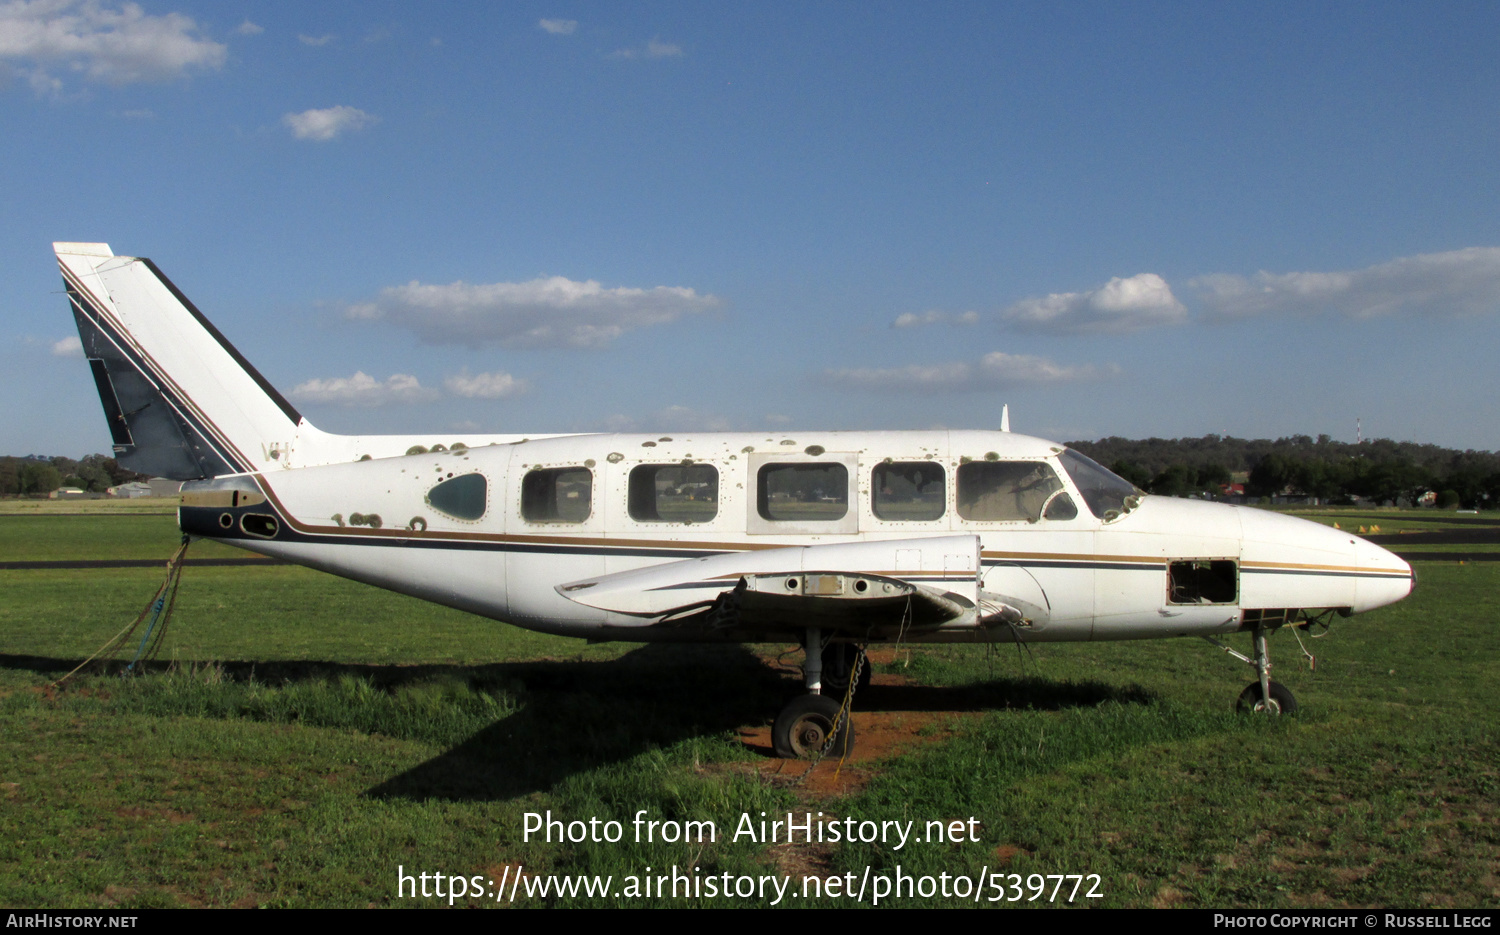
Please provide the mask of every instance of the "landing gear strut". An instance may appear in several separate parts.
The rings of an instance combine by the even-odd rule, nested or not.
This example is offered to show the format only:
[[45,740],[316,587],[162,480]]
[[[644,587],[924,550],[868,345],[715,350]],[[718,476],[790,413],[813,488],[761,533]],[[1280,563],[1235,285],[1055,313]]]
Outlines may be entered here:
[[[803,675],[809,694],[797,696],[782,709],[773,726],[772,739],[776,754],[783,758],[819,758],[826,755],[845,756],[854,748],[854,730],[843,703],[851,671],[858,671],[857,687],[867,683],[863,654],[857,647],[847,647],[854,652],[845,653],[845,644],[823,645],[820,628],[808,627],[805,640],[806,656]],[[831,656],[833,681],[841,677],[841,684],[832,695],[822,695],[824,663]]]
[[832,694],[841,700],[849,682],[850,673],[858,666],[859,674],[855,691],[862,691],[871,684],[871,668],[863,650],[859,646],[849,643],[830,643],[823,648],[821,657],[822,667],[822,686]]
[[1270,679],[1271,665],[1267,648],[1265,628],[1257,626],[1251,631],[1255,657],[1250,658],[1212,637],[1205,636],[1204,638],[1239,660],[1255,667],[1258,674],[1258,680],[1247,686],[1237,699],[1236,708],[1240,713],[1264,713],[1273,715],[1294,714],[1298,707],[1295,697],[1285,686]]

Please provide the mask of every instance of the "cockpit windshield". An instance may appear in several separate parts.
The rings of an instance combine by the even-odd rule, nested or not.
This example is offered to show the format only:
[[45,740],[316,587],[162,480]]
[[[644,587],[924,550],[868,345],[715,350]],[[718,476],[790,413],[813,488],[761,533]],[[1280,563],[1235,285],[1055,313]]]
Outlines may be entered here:
[[1129,512],[1138,505],[1145,494],[1132,484],[1090,459],[1070,449],[1066,449],[1059,455],[1062,465],[1078,489],[1088,508],[1095,516],[1107,523]]

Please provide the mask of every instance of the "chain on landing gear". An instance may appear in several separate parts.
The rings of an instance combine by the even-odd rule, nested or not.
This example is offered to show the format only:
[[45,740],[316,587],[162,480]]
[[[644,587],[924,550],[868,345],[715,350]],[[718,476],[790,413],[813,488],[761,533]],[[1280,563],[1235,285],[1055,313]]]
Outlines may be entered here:
[[789,759],[812,758],[812,763],[803,776],[804,780],[825,756],[832,753],[845,758],[854,747],[854,729],[849,714],[855,690],[861,687],[867,664],[865,644],[857,644],[852,668],[846,671],[847,678],[839,699],[822,694],[822,657],[824,649],[819,628],[808,628],[806,662],[803,675],[810,694],[797,696],[783,708],[775,721],[772,734],[773,746],[778,756]]
[[1236,710],[1242,713],[1265,713],[1273,715],[1292,714],[1297,711],[1297,703],[1292,693],[1285,686],[1270,679],[1271,666],[1266,641],[1267,628],[1257,626],[1251,630],[1254,658],[1248,657],[1214,637],[1206,636],[1202,637],[1239,660],[1255,667],[1259,678],[1247,686],[1237,699]]

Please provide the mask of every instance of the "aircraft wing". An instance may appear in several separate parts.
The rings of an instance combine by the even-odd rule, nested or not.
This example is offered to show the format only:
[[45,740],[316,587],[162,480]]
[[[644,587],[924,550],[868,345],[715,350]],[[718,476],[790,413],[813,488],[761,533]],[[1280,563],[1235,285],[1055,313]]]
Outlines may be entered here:
[[768,549],[723,554],[663,564],[558,585],[557,592],[572,601],[640,620],[635,626],[672,626],[768,633],[812,626],[853,634],[924,630],[966,622],[983,626],[1010,623],[1045,614],[1043,608],[981,591],[980,538],[963,535]]

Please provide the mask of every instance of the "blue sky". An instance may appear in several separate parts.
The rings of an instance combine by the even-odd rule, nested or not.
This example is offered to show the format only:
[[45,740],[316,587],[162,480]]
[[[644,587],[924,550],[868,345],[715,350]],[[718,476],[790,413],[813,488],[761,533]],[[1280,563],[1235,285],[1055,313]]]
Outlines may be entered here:
[[0,380],[9,405],[0,425],[0,454],[107,452],[107,430],[73,333],[50,242],[108,241],[118,254],[149,256],[318,427],[340,432],[996,428],[1005,402],[1016,430],[1052,438],[1315,435],[1388,437],[1487,450],[1500,449],[1500,56],[1500,8],[1492,4],[996,4],[217,3],[0,0]]

